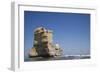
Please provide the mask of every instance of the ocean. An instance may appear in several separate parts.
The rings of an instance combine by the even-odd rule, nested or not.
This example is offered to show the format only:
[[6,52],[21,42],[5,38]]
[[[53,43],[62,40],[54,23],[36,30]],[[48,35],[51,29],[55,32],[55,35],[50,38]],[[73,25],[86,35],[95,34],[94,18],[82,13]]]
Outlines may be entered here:
[[41,57],[37,57],[29,58],[29,57],[26,59],[24,59],[25,62],[36,61],[47,61],[60,60],[70,60],[83,59],[90,59],[92,57],[88,56],[61,56],[57,57],[47,57],[45,58]]

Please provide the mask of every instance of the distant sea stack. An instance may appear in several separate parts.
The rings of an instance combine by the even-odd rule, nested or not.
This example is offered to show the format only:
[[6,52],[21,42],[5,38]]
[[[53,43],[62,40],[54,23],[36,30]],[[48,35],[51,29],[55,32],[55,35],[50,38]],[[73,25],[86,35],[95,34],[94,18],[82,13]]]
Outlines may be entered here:
[[35,29],[34,32],[34,41],[33,39],[34,43],[33,46],[29,53],[29,57],[53,57],[62,56],[63,52],[59,45],[60,44],[53,44],[53,31],[45,28],[43,27],[39,27]]

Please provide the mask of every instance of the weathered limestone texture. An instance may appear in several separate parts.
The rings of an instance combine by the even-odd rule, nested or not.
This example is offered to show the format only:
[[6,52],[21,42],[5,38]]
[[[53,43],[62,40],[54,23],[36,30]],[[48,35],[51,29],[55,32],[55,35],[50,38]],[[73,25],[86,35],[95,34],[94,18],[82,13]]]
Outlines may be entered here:
[[34,43],[32,49],[30,50],[29,57],[52,57],[61,56],[62,54],[62,50],[59,45],[60,44],[55,44],[54,46],[53,41],[53,31],[52,30],[48,30],[42,27],[38,27],[40,28],[35,29],[34,34]]

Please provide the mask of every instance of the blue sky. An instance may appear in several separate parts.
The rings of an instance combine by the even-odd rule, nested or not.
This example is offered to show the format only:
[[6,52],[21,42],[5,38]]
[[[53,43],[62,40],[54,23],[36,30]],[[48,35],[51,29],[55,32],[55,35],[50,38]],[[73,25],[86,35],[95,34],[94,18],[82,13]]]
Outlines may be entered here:
[[60,45],[63,50],[64,55],[77,55],[81,54],[85,55],[90,54],[90,14],[74,13],[65,13],[49,12],[44,12],[28,11],[24,11],[24,42],[25,40],[24,45],[25,45],[24,48],[24,53],[25,57],[27,57],[29,50],[30,49],[31,49],[33,45],[34,33],[34,29],[38,28],[36,27],[41,27],[41,26],[46,28],[49,29],[53,30],[53,40],[54,44],[57,43]]

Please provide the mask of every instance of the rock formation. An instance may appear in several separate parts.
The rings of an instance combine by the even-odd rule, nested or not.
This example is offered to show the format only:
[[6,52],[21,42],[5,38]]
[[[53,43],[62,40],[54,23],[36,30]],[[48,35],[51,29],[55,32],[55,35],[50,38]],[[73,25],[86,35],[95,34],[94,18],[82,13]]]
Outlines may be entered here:
[[34,43],[32,48],[29,53],[29,57],[52,57],[61,56],[62,54],[62,50],[59,45],[60,44],[55,44],[54,46],[53,41],[53,31],[52,30],[48,30],[42,27],[38,27],[40,28],[35,29],[34,34]]

